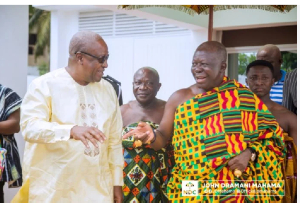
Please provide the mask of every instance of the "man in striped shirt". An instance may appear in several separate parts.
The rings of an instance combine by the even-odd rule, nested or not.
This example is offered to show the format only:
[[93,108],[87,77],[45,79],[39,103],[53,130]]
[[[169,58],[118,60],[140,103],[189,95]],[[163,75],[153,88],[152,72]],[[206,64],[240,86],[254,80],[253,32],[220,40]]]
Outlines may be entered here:
[[286,108],[293,112],[293,113],[297,114],[297,69],[295,69],[291,72],[286,74],[285,82],[283,88],[283,101],[282,105]]
[[286,72],[280,69],[281,68],[282,60],[281,53],[278,47],[274,45],[270,44],[267,44],[260,48],[257,53],[257,57],[256,55],[257,60],[265,60],[269,62],[273,65],[274,69],[274,75],[275,81],[270,91],[270,96],[271,100],[281,105],[282,105],[283,93],[283,86],[285,78]]

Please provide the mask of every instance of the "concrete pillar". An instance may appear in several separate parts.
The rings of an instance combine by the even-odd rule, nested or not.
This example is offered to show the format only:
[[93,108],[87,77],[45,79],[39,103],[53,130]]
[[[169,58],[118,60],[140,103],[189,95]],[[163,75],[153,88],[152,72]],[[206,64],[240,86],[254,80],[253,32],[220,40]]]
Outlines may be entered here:
[[228,73],[228,77],[231,79],[235,79],[238,80],[238,53],[234,53],[232,54],[228,54],[228,65],[227,69]]

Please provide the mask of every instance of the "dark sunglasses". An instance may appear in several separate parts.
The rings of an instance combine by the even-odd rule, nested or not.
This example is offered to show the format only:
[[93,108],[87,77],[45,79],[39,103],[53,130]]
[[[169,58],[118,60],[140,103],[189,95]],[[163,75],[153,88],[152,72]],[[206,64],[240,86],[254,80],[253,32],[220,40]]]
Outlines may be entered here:
[[98,60],[99,63],[101,64],[108,60],[109,56],[109,54],[105,56],[99,57],[93,55],[85,52],[79,51],[77,52],[75,52],[75,54],[79,53],[87,55],[92,57]]

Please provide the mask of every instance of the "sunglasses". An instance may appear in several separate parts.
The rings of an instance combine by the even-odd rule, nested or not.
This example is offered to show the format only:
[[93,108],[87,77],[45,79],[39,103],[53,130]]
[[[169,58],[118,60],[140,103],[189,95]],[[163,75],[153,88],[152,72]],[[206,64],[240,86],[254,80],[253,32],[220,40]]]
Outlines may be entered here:
[[99,57],[93,55],[85,52],[79,51],[77,52],[75,52],[75,54],[79,53],[87,55],[92,57],[98,60],[99,63],[102,64],[106,61],[108,60],[109,56],[109,54],[105,56]]

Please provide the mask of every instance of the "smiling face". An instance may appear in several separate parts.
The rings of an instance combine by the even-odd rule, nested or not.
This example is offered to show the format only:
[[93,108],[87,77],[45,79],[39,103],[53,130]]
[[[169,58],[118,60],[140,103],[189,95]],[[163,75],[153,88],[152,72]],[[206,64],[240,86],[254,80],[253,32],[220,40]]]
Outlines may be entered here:
[[159,82],[158,76],[152,71],[148,69],[144,68],[146,69],[141,69],[136,72],[134,76],[133,87],[133,92],[136,99],[139,103],[144,104],[148,104],[152,102],[155,98],[161,86]]
[[274,78],[272,72],[269,67],[258,65],[259,66],[254,66],[250,68],[247,74],[247,77],[246,82],[252,92],[253,92],[260,98],[265,97],[263,96],[268,96],[271,88],[274,83]]
[[206,91],[208,91],[214,88],[215,87],[219,86],[222,81],[225,74],[226,64],[222,59],[223,58],[220,53],[219,53],[215,51],[214,52],[203,50],[196,50],[193,59],[191,71],[195,79],[197,86],[202,89]]

